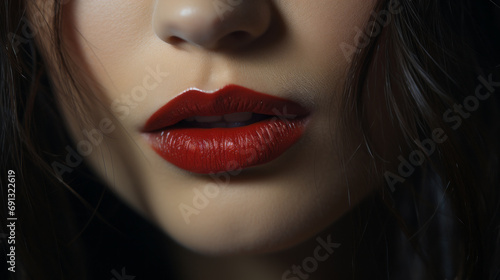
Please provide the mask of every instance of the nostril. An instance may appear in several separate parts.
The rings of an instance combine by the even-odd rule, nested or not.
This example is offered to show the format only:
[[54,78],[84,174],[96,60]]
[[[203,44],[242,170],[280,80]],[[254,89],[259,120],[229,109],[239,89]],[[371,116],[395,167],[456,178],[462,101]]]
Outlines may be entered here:
[[182,43],[186,41],[181,38],[177,36],[170,36],[168,39],[168,43],[169,43],[173,45],[177,45]]
[[245,31],[234,31],[227,35],[219,41],[219,44],[229,46],[237,46],[242,45],[251,40],[252,38],[251,34]]
[[234,40],[236,41],[240,41],[248,39],[250,36],[251,35],[247,32],[243,31],[236,31],[229,34],[228,37],[230,37]]

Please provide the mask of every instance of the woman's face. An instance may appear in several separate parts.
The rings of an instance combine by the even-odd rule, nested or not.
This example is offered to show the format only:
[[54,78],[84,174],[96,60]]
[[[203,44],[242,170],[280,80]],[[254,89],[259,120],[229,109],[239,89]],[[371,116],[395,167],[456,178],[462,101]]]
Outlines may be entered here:
[[[272,251],[289,247],[312,236],[347,212],[382,182],[380,175],[370,170],[372,160],[367,151],[359,127],[342,128],[339,124],[346,111],[342,108],[343,88],[350,62],[343,46],[356,46],[355,37],[369,20],[376,1],[356,0],[319,0],[313,1],[291,0],[142,0],[105,1],[101,0],[72,0],[63,5],[63,39],[74,67],[76,79],[92,85],[81,93],[95,102],[84,116],[76,114],[62,102],[65,121],[73,135],[80,154],[111,188],[129,204],[186,247],[208,254],[255,253]],[[165,110],[160,119],[169,111],[181,110],[185,107],[215,106],[209,96],[226,85],[236,85],[268,95],[264,100],[281,112],[283,103],[270,101],[274,97],[286,98],[285,106],[300,106],[306,113],[295,111],[274,119],[283,120],[285,129],[292,122],[292,132],[273,134],[270,140],[249,140],[259,126],[232,122],[225,117],[235,108],[223,109],[212,115],[224,115],[225,122],[238,127],[230,128],[201,128],[200,122],[213,120],[196,118],[193,126],[190,131],[179,132],[180,128],[147,127],[148,120],[162,107],[181,94],[185,101]],[[267,144],[279,150],[266,160],[240,159],[226,171],[211,169],[210,162],[229,164],[228,158],[236,159],[235,152],[249,148],[259,149]],[[231,91],[228,95],[221,94],[223,100],[245,96],[240,102],[259,102],[260,95],[237,88]],[[180,115],[182,119],[200,115],[210,109],[206,109]],[[208,147],[207,141],[218,141],[218,147]],[[379,118],[373,116],[373,127],[379,125]],[[247,119],[248,113],[231,117]],[[52,71],[53,79],[64,74]],[[296,114],[301,120],[300,124],[294,123]],[[191,88],[205,92],[198,95]],[[177,145],[169,145],[167,141],[176,141]]]

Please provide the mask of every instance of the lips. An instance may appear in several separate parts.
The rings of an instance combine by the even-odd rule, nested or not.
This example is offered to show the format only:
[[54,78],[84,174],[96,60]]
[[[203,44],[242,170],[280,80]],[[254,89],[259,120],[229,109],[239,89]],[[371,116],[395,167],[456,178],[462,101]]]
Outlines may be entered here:
[[234,85],[229,85],[217,91],[209,93],[194,89],[183,92],[153,114],[146,123],[143,130],[153,150],[166,160],[180,168],[194,173],[207,174],[237,170],[267,163],[274,160],[284,153],[301,138],[306,127],[309,111],[302,106],[295,102],[261,93],[242,87]]

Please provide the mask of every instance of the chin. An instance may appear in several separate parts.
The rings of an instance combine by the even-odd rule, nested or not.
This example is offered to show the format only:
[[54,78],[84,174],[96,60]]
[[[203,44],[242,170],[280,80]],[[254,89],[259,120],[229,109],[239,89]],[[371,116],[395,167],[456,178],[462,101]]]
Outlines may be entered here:
[[196,214],[192,214],[188,224],[177,209],[177,215],[159,215],[162,219],[155,221],[171,238],[184,247],[201,254],[214,256],[255,255],[273,253],[290,248],[314,236],[333,223],[349,209],[343,190],[324,192],[308,192],[312,185],[291,185],[289,181],[282,184],[271,184],[251,185],[245,184],[233,185],[221,190],[217,197],[211,199],[207,205]]

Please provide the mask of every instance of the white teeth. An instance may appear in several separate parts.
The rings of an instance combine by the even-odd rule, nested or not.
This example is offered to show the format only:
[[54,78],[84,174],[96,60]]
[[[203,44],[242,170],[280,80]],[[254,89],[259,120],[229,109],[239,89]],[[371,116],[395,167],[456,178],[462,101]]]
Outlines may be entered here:
[[195,122],[206,123],[229,122],[231,123],[234,122],[243,122],[251,120],[253,116],[253,113],[249,112],[237,112],[239,113],[226,114],[222,116],[195,116],[187,118],[186,117],[186,121],[192,122],[197,121]]
[[197,122],[204,123],[209,123],[222,121],[223,117],[221,116],[196,116],[194,117]]
[[250,112],[241,112],[237,113],[227,114],[223,116],[225,121],[228,122],[242,122],[249,121],[252,117],[253,114]]

